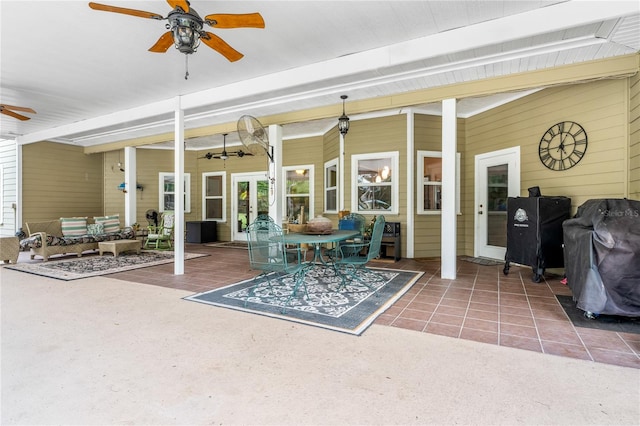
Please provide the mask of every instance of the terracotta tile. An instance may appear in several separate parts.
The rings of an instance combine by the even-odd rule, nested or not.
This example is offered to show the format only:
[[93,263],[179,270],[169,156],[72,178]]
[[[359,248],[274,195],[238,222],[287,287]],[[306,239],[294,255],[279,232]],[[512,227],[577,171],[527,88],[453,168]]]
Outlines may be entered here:
[[472,318],[466,317],[463,325],[463,329],[469,329],[485,331],[495,333],[497,336],[498,330],[498,323],[495,321],[490,321],[479,319]]
[[440,302],[440,306],[444,306],[460,308],[466,310],[469,304],[469,300],[453,299],[448,297],[444,297]]
[[500,346],[505,346],[515,348],[522,349],[539,352],[542,352],[542,347],[538,339],[528,338],[520,336],[510,335],[500,333]]
[[529,316],[519,315],[504,314],[500,313],[500,322],[506,324],[518,325],[531,327],[535,327],[535,323],[533,317]]
[[469,304],[469,309],[478,310],[497,313],[498,311],[498,305],[494,304],[481,303],[472,301]]
[[427,321],[421,321],[413,319],[403,318],[398,318],[391,323],[391,327],[396,327],[406,329],[418,331],[423,331]]
[[563,343],[546,341],[542,340],[542,344],[544,352],[549,354],[558,355],[566,357],[587,360],[592,360],[590,355],[585,348],[581,345],[575,345]]
[[467,318],[487,320],[488,321],[498,321],[498,315],[496,312],[484,311],[473,309],[469,309],[467,312],[466,316]]
[[584,344],[589,350],[596,349],[619,352],[634,353],[633,347],[627,342],[617,333],[612,333],[605,330],[601,330],[585,328],[576,328],[577,332]]
[[459,337],[461,327],[447,324],[437,323],[430,322],[427,326],[425,330],[426,332],[434,334],[452,337]]
[[615,365],[640,369],[640,357],[635,354],[599,349],[591,349],[590,347],[589,351],[594,360],[600,362]]
[[464,317],[467,311],[467,307],[461,307],[441,305],[436,309],[435,313],[438,314],[443,314],[457,316]]
[[538,339],[536,328],[519,325],[508,324],[500,323],[500,335],[509,335],[528,338],[533,339]]
[[498,344],[499,337],[497,332],[491,332],[466,328],[464,326],[460,333],[460,338],[485,343],[494,344]]
[[430,312],[434,312],[438,305],[433,303],[426,303],[419,301],[413,301],[407,305],[406,308],[409,309],[425,311]]
[[398,318],[403,319],[409,319],[423,321],[428,321],[432,316],[432,312],[427,312],[423,310],[408,309],[408,308],[402,311]]

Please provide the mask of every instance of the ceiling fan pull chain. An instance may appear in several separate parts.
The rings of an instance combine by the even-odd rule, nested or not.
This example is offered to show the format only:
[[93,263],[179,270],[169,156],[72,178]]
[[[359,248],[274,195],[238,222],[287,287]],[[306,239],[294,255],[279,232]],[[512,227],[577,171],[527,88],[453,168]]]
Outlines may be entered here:
[[188,55],[185,55],[185,80],[187,80],[189,75],[188,68]]

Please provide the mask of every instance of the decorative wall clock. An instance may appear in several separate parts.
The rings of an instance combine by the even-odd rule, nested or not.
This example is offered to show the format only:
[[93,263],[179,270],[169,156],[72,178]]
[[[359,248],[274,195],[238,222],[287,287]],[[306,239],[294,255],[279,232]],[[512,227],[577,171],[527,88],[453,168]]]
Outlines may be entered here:
[[575,166],[585,155],[587,148],[587,134],[583,127],[577,123],[570,121],[564,121],[554,125],[545,132],[540,141],[539,148],[539,156],[540,160],[545,166],[551,170],[558,171],[567,170]]

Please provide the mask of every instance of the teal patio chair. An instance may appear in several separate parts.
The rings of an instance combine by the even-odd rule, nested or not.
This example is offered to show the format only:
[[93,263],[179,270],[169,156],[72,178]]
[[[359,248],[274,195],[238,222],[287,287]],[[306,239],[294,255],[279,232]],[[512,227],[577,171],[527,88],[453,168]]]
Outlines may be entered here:
[[265,277],[265,282],[258,282],[249,289],[249,293],[245,302],[245,307],[250,299],[255,296],[255,292],[264,286],[275,296],[279,296],[280,289],[276,289],[271,279],[285,275],[291,274],[294,281],[293,287],[283,305],[282,313],[286,312],[286,307],[297,293],[300,286],[304,288],[305,295],[308,299],[307,289],[304,280],[304,271],[307,266],[302,262],[299,248],[287,249],[283,236],[282,228],[271,220],[256,220],[247,227],[248,250],[251,270],[260,270],[262,272],[254,278],[254,282]]
[[[385,224],[385,217],[381,215],[376,218],[371,235],[371,239],[367,242],[355,243],[341,243],[338,247],[337,256],[334,265],[336,274],[340,276],[342,281],[339,289],[345,288],[348,280],[357,281],[363,284],[373,291],[374,289],[371,280],[373,276],[374,282],[385,281],[384,277],[366,266],[370,261],[379,257],[382,240]],[[367,254],[362,254],[365,250]]]

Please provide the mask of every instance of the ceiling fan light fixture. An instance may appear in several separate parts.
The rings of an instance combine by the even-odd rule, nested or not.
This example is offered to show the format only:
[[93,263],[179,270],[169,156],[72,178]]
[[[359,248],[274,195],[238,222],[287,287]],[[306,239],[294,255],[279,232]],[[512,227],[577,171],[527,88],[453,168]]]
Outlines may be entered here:
[[200,43],[200,37],[203,30],[203,21],[192,8],[188,13],[181,13],[173,12],[169,14],[168,19],[169,22],[168,26],[172,33],[175,47],[182,53],[187,54],[191,54],[196,51]]
[[350,125],[349,118],[346,114],[345,111],[345,100],[349,97],[346,95],[341,95],[341,97],[343,104],[343,112],[341,116],[339,117],[338,122],[338,127],[339,131],[343,136],[344,137],[348,133]]

